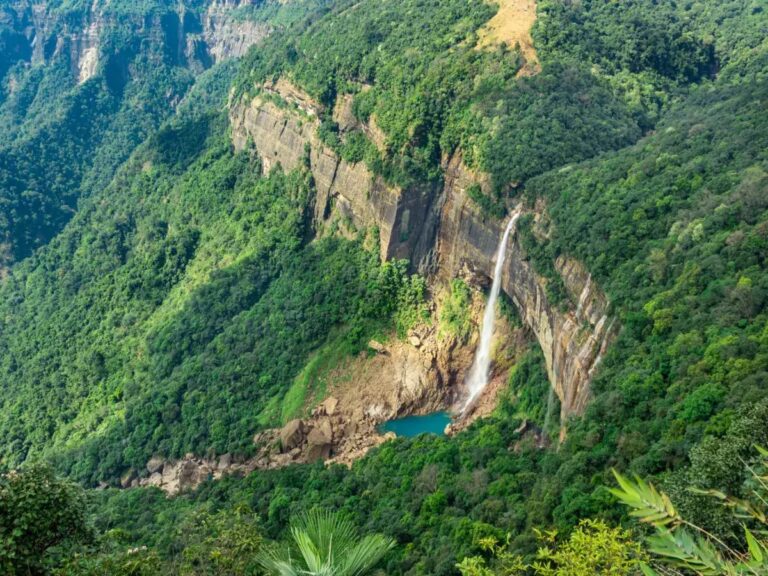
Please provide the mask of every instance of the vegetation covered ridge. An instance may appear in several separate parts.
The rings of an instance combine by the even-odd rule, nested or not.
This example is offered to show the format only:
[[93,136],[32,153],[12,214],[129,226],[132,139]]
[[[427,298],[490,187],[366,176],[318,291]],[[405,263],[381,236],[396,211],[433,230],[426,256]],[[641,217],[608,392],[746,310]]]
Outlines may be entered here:
[[[12,574],[283,574],[381,570],[390,575],[488,576],[496,574],[760,574],[765,564],[765,454],[754,446],[768,446],[768,201],[768,40],[768,13],[759,1],[623,2],[540,0],[532,33],[542,71],[518,77],[521,61],[514,45],[477,50],[479,33],[497,10],[486,2],[340,0],[317,7],[278,31],[234,68],[208,76],[146,134],[75,207],[70,219],[0,280],[0,546],[0,569]],[[544,354],[534,347],[516,359],[497,410],[453,437],[400,438],[385,443],[349,467],[318,462],[223,479],[171,500],[155,488],[85,491],[71,482],[116,484],[130,468],[143,474],[150,456],[252,454],[253,434],[295,412],[293,388],[324,350],[365,358],[371,338],[405,333],[429,310],[430,285],[400,261],[381,262],[375,231],[340,225],[318,233],[313,221],[317,189],[307,155],[293,171],[278,165],[268,172],[251,145],[234,151],[224,105],[232,77],[233,100],[247,98],[267,83],[286,77],[320,103],[322,141],[398,186],[441,182],[443,159],[459,149],[470,169],[489,174],[491,186],[471,192],[487,222],[504,217],[511,200],[546,204],[544,236],[531,221],[520,221],[521,251],[565,307],[570,296],[556,280],[553,263],[563,256],[579,258],[607,294],[622,330],[595,373],[591,401],[557,448]],[[472,339],[467,276],[453,282],[438,330]],[[350,97],[358,121],[374,121],[385,137],[379,142],[339,130],[329,113],[342,96]],[[0,108],[14,101],[12,77],[7,75]],[[70,173],[70,163],[54,159],[49,174]],[[329,535],[340,535],[343,553],[330,555]],[[500,309],[515,323],[514,302],[505,300]],[[165,98],[167,84],[150,82]],[[97,90],[101,79],[79,88]]]

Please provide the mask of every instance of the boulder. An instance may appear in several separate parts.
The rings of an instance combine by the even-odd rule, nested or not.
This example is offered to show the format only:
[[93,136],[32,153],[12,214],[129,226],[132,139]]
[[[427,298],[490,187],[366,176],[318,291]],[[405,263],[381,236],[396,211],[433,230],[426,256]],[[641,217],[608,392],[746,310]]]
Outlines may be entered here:
[[322,403],[325,413],[329,416],[333,416],[337,409],[339,402],[337,398],[333,397],[329,397]]
[[126,473],[121,476],[120,482],[120,486],[125,489],[131,487],[132,483],[137,477],[136,471],[131,468]]
[[179,466],[176,485],[170,491],[173,493],[183,492],[195,489],[203,482],[209,478],[212,472],[211,468],[206,464],[200,464],[191,460],[185,460]]
[[307,447],[306,454],[308,462],[313,462],[322,459],[324,460],[329,458],[333,447],[332,440],[332,434],[330,433],[330,422],[326,421],[327,427],[322,424],[312,429],[307,436]]
[[146,466],[147,470],[151,475],[162,471],[165,463],[162,457],[157,456],[153,456],[148,462]]
[[316,428],[322,432],[323,436],[327,438],[331,441],[333,440],[333,427],[330,418],[324,418],[317,423]]
[[162,483],[165,490],[170,493],[175,493],[177,488],[179,471],[183,461],[178,461],[173,464],[169,463],[164,466],[162,472]]
[[305,434],[303,421],[296,419],[287,423],[280,432],[280,440],[282,452],[289,452],[303,443]]
[[217,470],[222,471],[226,470],[230,468],[232,464],[232,455],[229,453],[223,455],[219,458],[217,466]]
[[[355,420],[349,420],[344,426],[343,435],[348,437],[353,436],[357,434],[359,430],[359,421]],[[359,419],[362,420],[362,418]]]
[[163,475],[159,472],[153,472],[146,482],[146,485],[151,486],[160,487],[163,483]]
[[417,348],[421,346],[421,340],[418,336],[414,335],[413,335],[409,337],[409,341],[411,345]]
[[387,352],[386,347],[381,343],[376,340],[371,340],[367,343],[368,348],[380,354],[386,354]]

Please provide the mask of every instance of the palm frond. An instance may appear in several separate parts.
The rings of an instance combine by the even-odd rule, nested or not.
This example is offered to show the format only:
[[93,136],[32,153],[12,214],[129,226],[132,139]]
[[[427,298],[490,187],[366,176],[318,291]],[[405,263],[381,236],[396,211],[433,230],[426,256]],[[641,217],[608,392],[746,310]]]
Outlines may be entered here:
[[666,494],[658,492],[655,487],[636,476],[634,481],[628,479],[613,469],[614,475],[621,488],[610,488],[610,492],[626,505],[634,510],[629,514],[636,517],[642,522],[649,523],[657,527],[665,527],[671,525],[678,525],[682,523],[682,519]]
[[332,552],[337,556],[342,556],[348,548],[354,544],[357,535],[355,526],[338,514],[327,510],[315,509],[299,519],[298,527],[302,528],[322,553],[327,554]]
[[295,521],[291,528],[291,533],[295,554],[291,555],[291,549],[270,550],[257,557],[258,562],[270,576],[364,576],[395,545],[393,540],[380,535],[372,535],[359,539],[354,525],[337,514],[322,510],[314,510]]
[[745,535],[747,542],[750,555],[752,560],[757,563],[762,564],[764,563],[764,559],[768,556],[766,553],[766,547],[757,540],[749,529],[745,527]]
[[[768,524],[768,517],[765,510],[757,507],[750,502],[746,500],[733,497],[716,490],[703,490],[695,488],[690,488],[689,491],[698,495],[707,496],[721,501],[723,505],[734,510],[736,517],[742,519],[753,519],[763,524]],[[760,497],[759,493],[754,496]]]
[[263,551],[258,554],[255,559],[258,564],[264,569],[266,573],[272,576],[299,576],[300,572],[296,568],[289,548],[285,548],[277,549],[271,548]]
[[322,573],[324,567],[328,565],[332,559],[326,554],[326,550],[320,549],[317,544],[304,529],[294,526],[291,530],[294,542],[303,559],[309,573],[316,574]]
[[340,574],[347,576],[360,576],[364,574],[380,561],[394,545],[394,540],[385,537],[381,535],[371,535],[365,537],[358,543],[348,550],[341,567]]
[[648,539],[649,551],[657,556],[666,558],[669,564],[675,567],[692,571],[703,576],[724,576],[732,573],[728,565],[724,562],[718,550],[707,540],[693,535],[683,527],[674,531],[666,530],[661,530],[655,535]]

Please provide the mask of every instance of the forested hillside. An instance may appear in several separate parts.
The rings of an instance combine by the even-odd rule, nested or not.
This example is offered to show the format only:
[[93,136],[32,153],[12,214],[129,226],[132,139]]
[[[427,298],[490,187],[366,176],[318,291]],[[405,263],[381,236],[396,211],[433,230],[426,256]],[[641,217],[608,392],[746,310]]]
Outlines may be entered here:
[[[165,1],[94,3],[47,2],[40,10],[25,0],[5,0],[0,3],[0,204],[0,268],[27,256],[59,232],[76,211],[79,199],[107,186],[118,167],[127,159],[131,152],[173,114],[201,73],[217,63],[203,33],[206,2],[185,2],[179,6]],[[309,7],[320,3],[298,2],[299,8],[282,9],[268,2],[250,11],[231,17],[256,23],[249,31],[255,40],[269,32],[272,19],[285,26]],[[204,76],[222,77],[218,96],[223,103],[234,67],[222,64]]]
[[[532,37],[538,64],[534,68],[519,47],[500,43],[478,49],[478,38],[498,7],[480,0],[337,1],[239,5],[235,17],[270,23],[272,33],[239,62],[208,67],[179,61],[163,39],[134,40],[137,33],[116,23],[105,63],[83,84],[73,75],[66,50],[43,65],[32,65],[11,16],[0,21],[0,127],[0,422],[0,466],[12,469],[46,459],[55,471],[86,486],[119,486],[122,478],[145,477],[151,457],[254,457],[254,435],[283,424],[299,405],[311,409],[322,400],[322,387],[297,400],[295,383],[321,363],[373,357],[380,341],[405,339],[413,326],[460,321],[465,341],[477,330],[469,321],[470,275],[449,284],[438,268],[423,278],[405,260],[382,261],[376,227],[354,229],[338,198],[328,204],[342,216],[323,227],[315,220],[318,187],[309,143],[300,166],[292,171],[259,156],[253,142],[235,151],[228,109],[261,97],[311,125],[315,108],[325,156],[334,154],[400,190],[426,185],[442,190],[449,158],[458,157],[479,182],[465,192],[484,221],[497,223],[517,204],[528,209],[516,228],[520,247],[562,314],[584,305],[565,288],[558,267],[564,256],[579,261],[610,302],[610,315],[621,329],[595,369],[587,409],[567,422],[551,422],[552,395],[543,353],[535,344],[512,365],[494,412],[455,435],[391,439],[351,465],[302,464],[227,477],[171,499],[154,487],[90,492],[86,503],[66,481],[59,488],[92,526],[46,556],[42,574],[57,564],[65,574],[266,574],[257,550],[297,534],[290,520],[312,509],[336,510],[365,531],[394,539],[381,564],[385,574],[486,576],[494,574],[640,574],[642,531],[610,493],[614,469],[650,478],[670,495],[681,514],[736,554],[755,551],[739,520],[690,487],[713,489],[744,500],[753,497],[754,475],[764,474],[754,446],[768,446],[768,12],[759,0],[668,2],[539,1]],[[585,533],[611,535],[628,560],[624,571],[569,570],[545,555],[554,572],[534,567],[542,548]],[[312,101],[312,114],[271,90],[281,78]],[[168,8],[154,2],[111,6],[117,20]],[[354,127],[340,126],[334,113],[340,101],[351,101]],[[0,484],[0,529],[4,494],[15,494],[23,480],[11,475]],[[59,486],[48,468],[30,468],[30,481]],[[77,14],[83,6],[49,2],[49,13]],[[511,325],[522,325],[513,301],[501,307]],[[434,316],[447,289],[451,318]],[[510,569],[503,551],[512,551],[522,564]],[[200,0],[186,7],[201,14],[208,5]],[[124,75],[110,67],[119,56]]]
[[[754,455],[753,445],[768,443],[768,406],[763,392],[768,370],[765,309],[766,285],[766,134],[765,84],[707,87],[669,111],[655,133],[625,151],[534,179],[525,193],[545,197],[558,232],[549,245],[538,247],[548,258],[559,251],[572,252],[574,246],[615,298],[625,330],[604,361],[595,384],[595,396],[584,417],[570,424],[567,439],[557,452],[541,452],[532,441],[524,442],[512,456],[508,447],[520,445],[518,405],[505,403],[496,415],[455,438],[399,440],[380,449],[349,469],[316,467],[254,474],[245,481],[218,482],[188,500],[171,504],[145,496],[161,513],[183,513],[205,502],[249,505],[258,513],[269,536],[280,536],[289,517],[313,506],[342,508],[370,531],[394,535],[404,547],[388,566],[388,573],[451,574],[458,559],[481,551],[479,539],[492,535],[502,542],[506,531],[512,531],[515,552],[535,550],[534,527],[553,527],[566,533],[582,519],[597,516],[619,519],[606,488],[613,484],[609,468],[630,469],[644,476],[659,474],[686,514],[708,528],[727,534],[737,527],[705,498],[689,495],[688,486],[712,486],[740,496],[749,474],[743,463]],[[515,373],[509,384],[511,390],[532,389],[544,378],[541,360],[533,354]],[[162,547],[165,538],[162,521],[148,530],[134,523],[135,532]],[[110,505],[131,508],[137,495],[110,498]],[[712,151],[711,142],[719,142],[723,154]]]

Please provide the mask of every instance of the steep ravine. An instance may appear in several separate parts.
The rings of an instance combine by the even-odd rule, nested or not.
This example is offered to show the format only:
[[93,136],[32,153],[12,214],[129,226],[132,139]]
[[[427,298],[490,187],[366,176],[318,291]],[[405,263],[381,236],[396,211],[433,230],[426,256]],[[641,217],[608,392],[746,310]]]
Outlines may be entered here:
[[[328,463],[350,464],[372,448],[389,439],[391,434],[382,435],[377,429],[380,424],[393,418],[450,409],[463,399],[458,395],[477,346],[478,330],[466,342],[441,329],[439,318],[448,294],[443,290],[433,295],[430,321],[414,327],[406,339],[400,340],[394,334],[386,341],[370,340],[367,352],[346,359],[324,376],[325,399],[308,397],[302,410],[282,427],[259,432],[253,439],[256,455],[250,458],[229,454],[206,458],[190,454],[181,459],[168,461],[159,456],[151,459],[142,472],[128,471],[121,479],[121,487],[155,486],[172,495],[192,489],[207,479],[322,460]],[[494,356],[496,360],[491,381],[467,417],[451,426],[453,431],[458,431],[478,418],[487,415],[497,403],[497,397],[508,380],[510,368],[528,351],[531,341],[528,331],[511,325],[501,316],[494,330]],[[474,290],[468,312],[473,326],[478,329],[485,304],[481,290]]]
[[[380,231],[382,254],[386,257],[408,258],[418,271],[430,275],[434,282],[443,282],[462,274],[491,277],[495,253],[505,222],[484,217],[465,192],[474,184],[486,185],[484,179],[465,168],[460,153],[444,161],[445,182],[442,188],[420,187],[403,189],[391,186],[372,174],[363,163],[351,164],[341,159],[316,136],[318,109],[311,99],[286,81],[280,81],[268,89],[288,105],[279,106],[266,96],[258,96],[248,103],[238,103],[232,107],[233,141],[238,149],[252,142],[268,170],[279,163],[287,170],[299,167],[305,160],[305,148],[309,147],[308,164],[317,182],[318,198],[315,219],[318,231],[333,220],[348,219],[357,227],[377,226]],[[516,304],[523,320],[536,337],[544,353],[549,379],[561,402],[561,421],[582,413],[588,401],[591,378],[602,356],[618,332],[618,324],[608,315],[609,305],[607,297],[580,263],[570,258],[560,256],[555,265],[575,305],[555,306],[547,295],[547,280],[534,270],[515,235],[509,244],[502,289]],[[347,114],[337,106],[334,116],[339,125]],[[531,211],[537,220],[543,215],[543,204]]]
[[[247,104],[236,104],[231,111],[232,135],[236,148],[255,147],[267,171],[280,165],[288,171],[308,164],[318,188],[313,222],[319,236],[331,229],[378,227],[382,254],[387,258],[410,258],[414,268],[429,276],[436,308],[451,278],[460,277],[479,290],[489,282],[500,237],[507,222],[484,217],[465,191],[474,184],[485,186],[485,179],[464,167],[460,154],[444,159],[444,185],[438,189],[431,187],[400,189],[373,175],[363,163],[350,164],[331,151],[317,136],[319,105],[283,79]],[[388,438],[377,433],[376,425],[391,418],[449,408],[462,398],[464,378],[471,364],[478,337],[463,343],[441,337],[434,322],[440,312],[433,307],[433,324],[418,327],[405,342],[370,343],[375,357],[353,359],[335,374],[326,399],[308,415],[254,437],[258,455],[246,460],[228,454],[211,459],[190,454],[173,462],[154,457],[141,475],[130,471],[123,479],[122,486],[154,485],[171,494],[191,489],[208,478],[317,460],[349,463]],[[516,305],[526,329],[513,329],[505,322],[500,322],[494,338],[507,357],[500,359],[497,348],[490,383],[466,418],[451,427],[454,432],[494,409],[496,395],[505,387],[509,367],[528,347],[527,333],[533,335],[542,349],[549,379],[561,405],[561,437],[569,417],[581,414],[588,403],[591,379],[602,357],[619,330],[616,322],[608,315],[609,301],[581,263],[563,256],[554,263],[574,304],[553,304],[547,294],[547,281],[526,257],[517,234],[508,243],[501,287]],[[350,117],[348,100],[334,110],[334,118],[343,127]],[[472,313],[474,325],[478,328],[484,305],[477,289]],[[537,222],[544,219],[545,207],[540,204],[526,212]]]
[[203,13],[186,9],[180,4],[177,8],[145,14],[138,12],[134,15],[118,15],[102,2],[94,0],[84,9],[70,12],[51,9],[45,5],[27,0],[13,0],[7,7],[0,7],[0,21],[7,23],[14,33],[1,40],[1,46],[13,61],[36,65],[42,65],[62,56],[67,56],[74,76],[82,83],[93,77],[101,66],[118,66],[119,55],[110,54],[111,46],[104,46],[105,30],[118,29],[124,34],[130,29],[132,37],[145,38],[152,36],[161,39],[177,63],[199,71],[227,58],[242,56],[248,48],[262,40],[272,30],[267,24],[235,17],[233,11],[248,2],[238,0],[215,0]]

